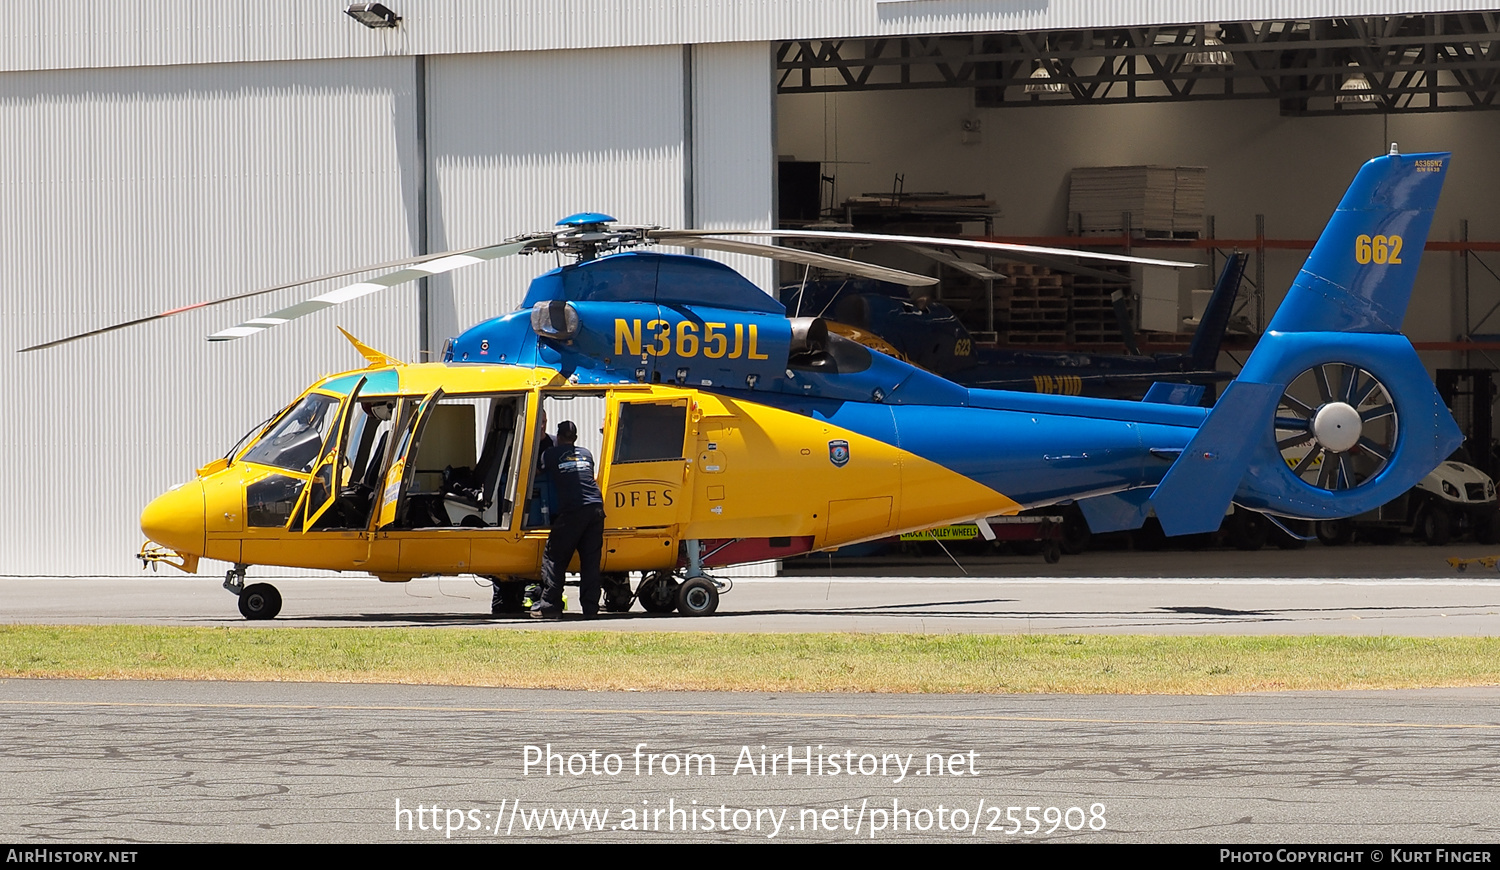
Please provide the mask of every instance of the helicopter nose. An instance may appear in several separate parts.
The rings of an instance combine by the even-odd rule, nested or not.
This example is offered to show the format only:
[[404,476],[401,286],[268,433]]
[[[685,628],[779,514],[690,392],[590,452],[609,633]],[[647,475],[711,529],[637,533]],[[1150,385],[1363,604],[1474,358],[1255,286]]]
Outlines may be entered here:
[[141,516],[141,529],[149,539],[182,554],[202,555],[205,551],[204,487],[200,481],[194,480],[171,489],[148,504]]

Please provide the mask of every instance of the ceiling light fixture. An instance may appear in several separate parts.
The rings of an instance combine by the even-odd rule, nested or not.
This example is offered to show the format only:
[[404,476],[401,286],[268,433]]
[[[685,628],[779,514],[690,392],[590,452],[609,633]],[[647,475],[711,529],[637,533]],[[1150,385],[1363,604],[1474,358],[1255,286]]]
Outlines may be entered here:
[[1232,54],[1224,48],[1221,39],[1223,34],[1221,30],[1218,38],[1206,35],[1206,28],[1199,26],[1194,50],[1184,55],[1183,65],[1206,69],[1224,69],[1233,68],[1234,62]]
[[375,29],[396,27],[402,19],[395,12],[381,3],[353,3],[346,7],[345,13],[368,28]]
[[1053,80],[1045,64],[1041,64],[1030,74],[1028,82],[1024,87],[1024,93],[1031,94],[1058,93],[1066,93],[1068,89],[1066,83]]
[[1335,98],[1335,105],[1375,103],[1380,102],[1380,96],[1374,93],[1371,84],[1366,76],[1359,69],[1359,64],[1351,62],[1348,66],[1356,71],[1346,75]]

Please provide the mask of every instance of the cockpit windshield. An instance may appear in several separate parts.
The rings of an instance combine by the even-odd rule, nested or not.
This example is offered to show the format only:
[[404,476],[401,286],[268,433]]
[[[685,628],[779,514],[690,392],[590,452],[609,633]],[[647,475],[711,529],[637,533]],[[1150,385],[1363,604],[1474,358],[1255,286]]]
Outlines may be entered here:
[[261,433],[275,420],[282,415],[279,411],[262,421],[246,432],[230,449],[225,455],[225,459],[233,461],[240,452],[244,448]]
[[243,461],[261,464],[299,472],[309,472],[317,460],[328,432],[336,423],[339,398],[314,393],[306,396],[243,456]]

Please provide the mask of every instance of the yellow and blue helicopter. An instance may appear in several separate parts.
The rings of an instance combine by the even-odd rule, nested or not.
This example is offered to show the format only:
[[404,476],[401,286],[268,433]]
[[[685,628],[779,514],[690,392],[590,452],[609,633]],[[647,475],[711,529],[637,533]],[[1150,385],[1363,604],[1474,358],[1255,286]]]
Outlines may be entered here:
[[[273,618],[282,602],[274,586],[243,581],[254,564],[365,572],[387,581],[467,573],[494,578],[517,609],[526,579],[538,577],[548,521],[537,461],[547,410],[591,402],[602,412],[597,454],[608,519],[602,570],[644,579],[606,584],[606,609],[712,614],[725,584],[707,573],[712,567],[786,557],[949,523],[978,521],[1039,506],[1076,502],[1097,532],[1137,528],[1154,513],[1169,536],[1213,531],[1232,504],[1280,517],[1319,520],[1362,514],[1409,489],[1463,440],[1411,345],[1399,331],[1449,157],[1392,150],[1362,167],[1257,347],[1212,409],[1199,407],[1181,384],[1162,384],[1140,402],[968,388],[831,332],[819,317],[796,317],[734,270],[710,259],[635,250],[653,242],[740,252],[764,246],[718,238],[722,233],[619,226],[603,214],[575,214],[554,231],[408,262],[398,271],[325,294],[210,336],[235,339],[402,282],[522,252],[571,252],[578,260],[535,278],[519,310],[479,323],[448,343],[440,363],[404,364],[356,342],[370,366],[320,380],[233,450],[145,507],[143,561],[167,561],[193,573],[202,557],[234,564],[226,579],[247,619]],[[887,280],[917,277],[826,258],[824,265]],[[823,255],[772,248],[774,256],[805,262]],[[1305,459],[1290,467],[1280,451],[1306,445]]]

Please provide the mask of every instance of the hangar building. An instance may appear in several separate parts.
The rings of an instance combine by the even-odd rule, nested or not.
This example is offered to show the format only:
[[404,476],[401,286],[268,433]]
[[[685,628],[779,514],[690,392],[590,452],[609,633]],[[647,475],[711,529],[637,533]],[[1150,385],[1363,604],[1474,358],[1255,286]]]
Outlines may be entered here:
[[[500,240],[581,211],[603,211],[625,222],[708,228],[774,226],[783,190],[834,207],[864,192],[927,191],[979,194],[996,204],[987,232],[1004,237],[1057,237],[1077,228],[1067,202],[1070,170],[1090,166],[1190,166],[1204,169],[1200,227],[1222,239],[1312,239],[1360,162],[1398,141],[1403,151],[1452,150],[1455,158],[1432,238],[1472,244],[1429,254],[1406,329],[1434,366],[1494,366],[1483,351],[1456,353],[1444,344],[1471,333],[1500,332],[1482,317],[1499,298],[1498,215],[1500,16],[1478,2],[1370,0],[1052,3],[1045,0],[521,0],[389,0],[396,26],[367,28],[336,0],[277,0],[235,5],[186,0],[127,0],[110,6],[62,0],[31,5],[0,34],[0,116],[7,141],[0,153],[0,258],[6,265],[0,368],[16,399],[1,438],[7,457],[0,506],[0,575],[108,575],[134,572],[140,508],[288,402],[318,375],[362,365],[333,326],[402,359],[425,359],[467,324],[517,305],[529,279],[552,264],[519,257],[368,298],[243,341],[208,344],[204,335],[295,300],[285,292],[176,316],[47,350],[17,355],[17,348],[211,299],[354,267]],[[1303,249],[1261,245],[1262,307],[1269,312],[1296,272]],[[816,165],[812,187],[777,186],[784,165]],[[777,278],[768,264],[726,257],[769,291]]]

